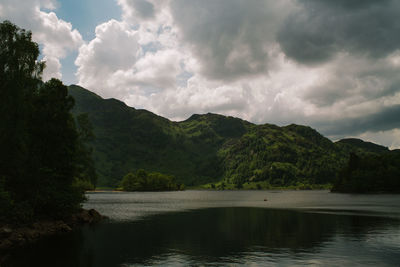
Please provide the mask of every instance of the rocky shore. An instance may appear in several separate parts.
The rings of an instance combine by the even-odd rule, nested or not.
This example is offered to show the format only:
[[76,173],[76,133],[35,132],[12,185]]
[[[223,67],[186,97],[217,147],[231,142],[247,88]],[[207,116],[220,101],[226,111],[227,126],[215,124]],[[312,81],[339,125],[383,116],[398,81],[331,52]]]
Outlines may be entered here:
[[79,212],[63,220],[47,220],[39,221],[29,225],[22,226],[4,225],[0,225],[0,263],[1,263],[8,251],[28,244],[36,241],[44,237],[56,234],[70,232],[75,228],[87,224],[95,224],[107,218],[93,209],[88,210],[82,209]]

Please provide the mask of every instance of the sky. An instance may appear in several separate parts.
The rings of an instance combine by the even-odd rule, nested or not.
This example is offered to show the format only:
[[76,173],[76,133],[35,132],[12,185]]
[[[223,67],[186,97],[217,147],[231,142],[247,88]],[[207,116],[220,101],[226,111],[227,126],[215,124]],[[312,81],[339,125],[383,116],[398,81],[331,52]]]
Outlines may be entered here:
[[38,43],[47,66],[42,78],[47,80],[53,77],[61,79],[66,84],[78,84],[105,98],[116,98],[133,107],[146,109],[175,121],[184,120],[192,115],[210,112],[238,117],[258,124],[269,123],[284,125],[293,123],[311,126],[334,141],[346,137],[354,137],[384,145],[392,149],[400,147],[400,19],[400,1],[394,0],[139,0],[0,0],[0,20],[9,20],[21,27],[32,31],[34,41]]

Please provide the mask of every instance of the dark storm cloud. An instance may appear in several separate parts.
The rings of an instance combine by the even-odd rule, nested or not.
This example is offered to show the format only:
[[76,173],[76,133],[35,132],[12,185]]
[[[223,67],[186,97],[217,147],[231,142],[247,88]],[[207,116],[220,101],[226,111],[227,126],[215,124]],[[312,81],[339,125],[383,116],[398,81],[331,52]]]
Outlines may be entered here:
[[282,12],[278,12],[280,7],[278,1],[267,1],[249,0],[245,1],[237,0],[221,0],[217,1],[211,0],[176,0],[172,2],[171,8],[174,19],[182,33],[182,39],[191,45],[196,56],[202,64],[203,70],[203,74],[210,78],[225,80],[237,79],[244,76],[265,73],[268,67],[268,56],[267,45],[274,41],[276,27],[275,23],[282,16]]
[[355,54],[365,55],[374,58],[386,56],[400,47],[400,1],[394,0],[368,0],[364,1],[344,0],[335,1],[323,0],[298,0],[299,9],[289,15],[277,34],[278,40],[285,54],[299,62],[306,64],[312,64],[324,62],[332,58],[337,52],[349,52]]
[[318,123],[315,124],[324,134],[332,136],[342,136],[357,135],[369,131],[374,132],[391,130],[396,128],[400,128],[400,104],[381,109],[381,110],[371,115],[366,115],[351,119],[347,118],[331,122],[328,127],[326,122]]

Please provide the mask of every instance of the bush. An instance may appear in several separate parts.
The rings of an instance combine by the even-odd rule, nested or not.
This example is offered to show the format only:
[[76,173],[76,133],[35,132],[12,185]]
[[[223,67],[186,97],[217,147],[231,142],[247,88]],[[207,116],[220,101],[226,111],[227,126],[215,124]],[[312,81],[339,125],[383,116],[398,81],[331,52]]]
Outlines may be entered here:
[[122,189],[126,191],[166,191],[179,190],[183,190],[184,186],[183,184],[179,185],[175,183],[175,178],[172,176],[163,174],[156,172],[148,173],[142,169],[140,169],[135,173],[129,173],[122,178],[121,185]]

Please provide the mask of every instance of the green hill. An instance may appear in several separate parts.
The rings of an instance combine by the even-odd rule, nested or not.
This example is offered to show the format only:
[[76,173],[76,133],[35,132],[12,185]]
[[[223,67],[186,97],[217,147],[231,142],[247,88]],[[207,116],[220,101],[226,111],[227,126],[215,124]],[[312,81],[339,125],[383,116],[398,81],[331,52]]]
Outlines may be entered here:
[[245,183],[265,183],[275,186],[289,186],[301,183],[312,184],[323,184],[333,182],[337,173],[347,162],[349,152],[355,149],[369,152],[370,146],[362,146],[358,143],[345,140],[334,143],[309,127],[292,124],[284,127],[269,124],[257,125],[237,118],[208,113],[204,115],[195,114],[185,121],[174,122],[145,110],[140,110],[126,106],[123,102],[113,99],[104,99],[81,87],[72,85],[68,92],[74,97],[76,104],[73,111],[76,115],[87,112],[93,125],[96,138],[93,143],[95,164],[99,175],[98,186],[116,186],[125,174],[142,168],[150,172],[159,172],[176,176],[177,182],[189,185],[197,185],[220,182],[236,185],[239,189]]

